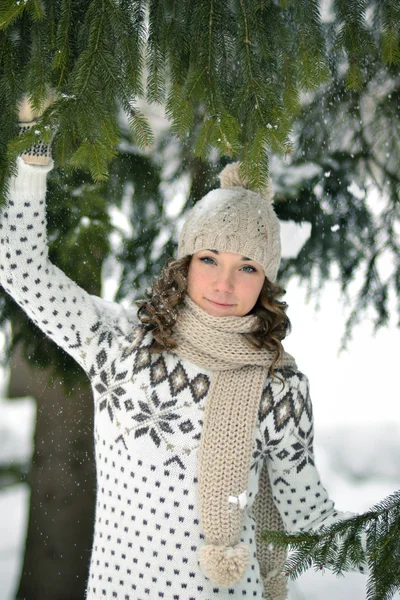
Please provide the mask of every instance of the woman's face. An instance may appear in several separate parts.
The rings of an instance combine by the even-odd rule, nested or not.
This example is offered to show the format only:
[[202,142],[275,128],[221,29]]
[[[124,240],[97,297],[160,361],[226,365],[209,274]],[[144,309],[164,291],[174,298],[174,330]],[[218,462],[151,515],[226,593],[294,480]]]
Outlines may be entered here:
[[262,288],[265,278],[262,266],[258,263],[236,253],[226,252],[221,252],[214,250],[204,250],[193,254],[189,267],[187,291],[191,299],[206,312],[214,316],[244,316],[250,312],[256,303]]

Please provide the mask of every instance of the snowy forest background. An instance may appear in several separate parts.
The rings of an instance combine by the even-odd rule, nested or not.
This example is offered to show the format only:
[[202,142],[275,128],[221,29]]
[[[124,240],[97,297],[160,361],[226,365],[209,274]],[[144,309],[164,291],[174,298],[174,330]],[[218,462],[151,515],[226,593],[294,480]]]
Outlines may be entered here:
[[[398,360],[400,292],[400,210],[399,206],[400,122],[400,2],[290,0],[283,2],[248,2],[248,7],[264,4],[271,12],[288,11],[294,23],[309,24],[320,8],[319,37],[309,28],[310,47],[297,48],[295,38],[285,50],[298,72],[298,98],[289,74],[282,94],[284,107],[293,117],[286,132],[292,147],[290,154],[281,153],[269,136],[276,125],[248,123],[263,133],[253,153],[269,150],[269,168],[276,192],[276,209],[282,222],[284,255],[280,278],[286,290],[293,330],[285,345],[310,379],[316,426],[316,457],[322,480],[340,509],[362,512],[400,487]],[[65,138],[73,169],[62,163],[59,146],[56,150],[56,169],[49,178],[48,223],[52,260],[89,291],[128,304],[145,288],[174,249],[184,211],[218,182],[215,177],[227,160],[238,157],[244,141],[239,137],[225,156],[220,137],[207,130],[209,108],[206,100],[197,103],[191,123],[179,93],[172,108],[166,97],[158,105],[138,97],[134,113],[120,108],[114,114],[122,138],[115,142],[115,130],[100,131],[95,142],[113,162],[94,165],[86,147],[75,152],[68,137],[76,126],[78,146],[85,126],[89,131],[105,118],[106,108],[97,97],[99,114],[84,103],[72,119],[74,96],[65,84],[55,116],[62,122],[56,143]],[[17,593],[28,600],[75,600],[82,599],[90,546],[94,495],[90,394],[81,375],[68,358],[44,338],[3,293],[0,297],[0,319],[4,334],[0,421],[0,600],[12,600]],[[365,599],[365,577],[352,573],[341,579],[309,571],[291,586],[291,600]],[[91,6],[94,16],[97,2],[5,2],[0,6],[0,68],[7,73],[7,34],[14,25],[37,33],[49,7]],[[5,76],[0,81],[0,106],[4,107],[0,129],[0,185],[6,173],[4,138],[15,134],[15,112],[8,98],[20,91],[21,82],[5,90]],[[154,37],[147,69],[152,96],[159,94],[155,64],[162,68],[162,57]],[[327,66],[332,78],[324,77],[322,44],[343,29],[341,42],[329,47]],[[72,68],[67,56],[54,62],[48,84]],[[236,137],[235,129],[224,113],[226,135]],[[23,81],[38,93],[38,80],[29,76]],[[39,61],[32,46],[32,65],[40,71]],[[198,137],[201,133],[206,150],[200,153]],[[264,177],[265,172],[252,171],[251,178]],[[92,85],[100,81],[103,74],[96,73]],[[155,139],[146,147],[151,130]],[[256,113],[254,102],[246,112]],[[13,152],[21,146],[9,144]],[[180,126],[186,133],[177,137]],[[373,37],[384,30],[382,39]],[[113,140],[107,147],[106,134]]]

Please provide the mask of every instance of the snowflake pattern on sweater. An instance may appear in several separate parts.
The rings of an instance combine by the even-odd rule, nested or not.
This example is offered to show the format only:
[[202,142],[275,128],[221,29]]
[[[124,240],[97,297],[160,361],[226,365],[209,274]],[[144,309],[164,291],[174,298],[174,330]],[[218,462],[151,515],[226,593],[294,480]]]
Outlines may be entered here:
[[203,574],[198,565],[198,553],[204,537],[201,531],[197,499],[197,457],[205,407],[211,374],[172,353],[152,354],[149,349],[152,342],[151,333],[137,323],[136,312],[89,295],[49,262],[46,242],[45,181],[49,167],[28,166],[18,159],[18,176],[11,181],[8,205],[0,211],[0,282],[40,328],[75,359],[85,370],[91,381],[95,405],[95,442],[97,481],[97,500],[94,537],[86,599],[143,600],[156,597],[168,600],[208,600],[212,598],[266,598],[256,557],[255,526],[252,510],[262,464],[267,461],[274,499],[287,529],[294,531],[311,529],[346,515],[337,511],[320,481],[313,454],[313,419],[307,378],[294,368],[278,370],[279,379],[267,377],[260,403],[259,418],[254,434],[252,462],[248,484],[248,504],[245,509],[242,541],[250,547],[252,560],[242,580],[232,588],[215,587]]

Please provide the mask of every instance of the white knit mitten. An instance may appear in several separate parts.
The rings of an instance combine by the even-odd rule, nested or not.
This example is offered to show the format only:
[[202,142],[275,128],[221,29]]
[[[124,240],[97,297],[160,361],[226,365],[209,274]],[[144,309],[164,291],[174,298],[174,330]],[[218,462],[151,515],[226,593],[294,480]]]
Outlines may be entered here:
[[[50,96],[49,97],[40,111],[35,111],[32,107],[27,96],[24,96],[19,105],[19,134],[23,134],[24,132],[37,126],[37,120],[46,108],[50,105],[54,98]],[[38,139],[28,150],[21,154],[22,159],[28,164],[39,165],[49,165],[51,158],[51,145],[40,138],[41,134],[40,129],[37,129],[37,133]]]

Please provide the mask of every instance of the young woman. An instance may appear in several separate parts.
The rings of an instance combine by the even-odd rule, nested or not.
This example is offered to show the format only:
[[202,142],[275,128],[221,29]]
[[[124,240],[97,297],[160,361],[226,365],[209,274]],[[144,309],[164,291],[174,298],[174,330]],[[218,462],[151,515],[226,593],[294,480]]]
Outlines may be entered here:
[[[189,213],[180,237],[177,260],[170,261],[154,284],[147,300],[140,303],[139,310],[126,310],[87,294],[50,263],[47,256],[45,204],[46,175],[53,166],[47,149],[39,144],[18,160],[18,172],[11,182],[8,200],[0,215],[0,282],[41,329],[81,364],[90,379],[94,395],[97,484],[96,522],[86,599],[141,600],[159,598],[170,600],[198,600],[244,598],[280,600],[286,597],[282,554],[260,541],[259,533],[265,529],[310,530],[347,515],[336,511],[320,481],[313,454],[313,419],[307,379],[297,368],[293,358],[284,352],[281,342],[289,327],[285,303],[279,300],[283,290],[275,283],[280,260],[279,223],[273,209],[271,188],[258,193],[247,190],[238,173],[237,164],[230,165],[221,173],[221,189],[210,192]],[[21,113],[22,128],[33,126],[34,116],[26,105]]]

